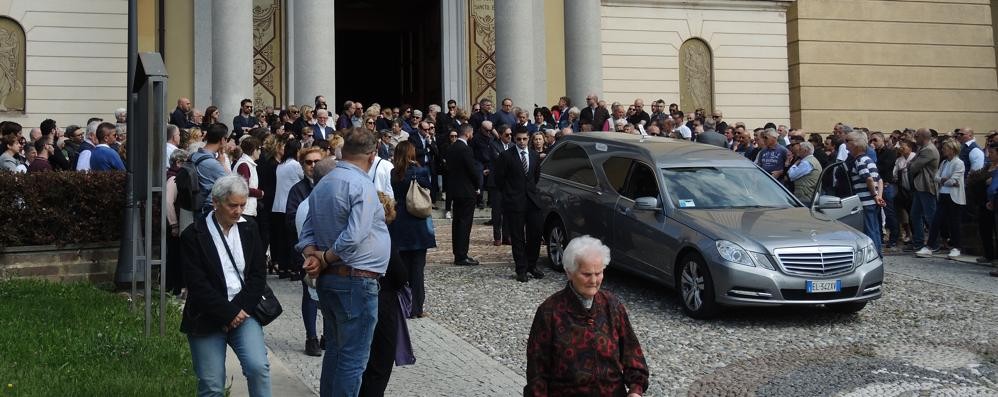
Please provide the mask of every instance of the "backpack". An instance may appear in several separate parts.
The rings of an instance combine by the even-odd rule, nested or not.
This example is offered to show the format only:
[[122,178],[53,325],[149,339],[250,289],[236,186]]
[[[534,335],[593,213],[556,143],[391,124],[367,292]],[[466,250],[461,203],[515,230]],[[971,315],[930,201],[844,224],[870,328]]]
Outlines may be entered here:
[[198,166],[201,162],[211,158],[210,156],[205,156],[195,162],[190,161],[190,160],[183,162],[175,178],[175,182],[177,187],[177,193],[176,204],[179,208],[190,211],[196,211],[200,209],[204,197],[201,194]]

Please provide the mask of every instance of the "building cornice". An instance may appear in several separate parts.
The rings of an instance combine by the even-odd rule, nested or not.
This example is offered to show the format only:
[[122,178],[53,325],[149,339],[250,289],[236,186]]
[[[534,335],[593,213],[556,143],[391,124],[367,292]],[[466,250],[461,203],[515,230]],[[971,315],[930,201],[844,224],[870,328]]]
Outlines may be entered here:
[[797,0],[601,0],[602,5],[607,6],[618,6],[668,8],[700,9],[707,10],[751,10],[774,11],[785,11]]

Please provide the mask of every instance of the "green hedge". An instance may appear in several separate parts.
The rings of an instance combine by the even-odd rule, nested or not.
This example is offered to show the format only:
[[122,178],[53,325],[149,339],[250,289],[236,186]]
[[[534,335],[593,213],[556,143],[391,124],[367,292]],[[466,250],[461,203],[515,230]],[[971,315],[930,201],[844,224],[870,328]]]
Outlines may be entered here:
[[41,245],[50,244],[62,245],[76,243],[116,241],[121,237],[122,217],[125,206],[126,172],[49,172],[22,174],[0,172],[0,247],[7,246]]

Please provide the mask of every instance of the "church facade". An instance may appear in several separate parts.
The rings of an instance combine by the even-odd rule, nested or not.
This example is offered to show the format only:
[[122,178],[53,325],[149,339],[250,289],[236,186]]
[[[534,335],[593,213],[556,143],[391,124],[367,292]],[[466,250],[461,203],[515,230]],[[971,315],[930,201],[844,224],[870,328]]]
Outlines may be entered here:
[[[880,130],[925,126],[944,131],[970,126],[980,132],[998,128],[997,5],[987,0],[459,0],[139,0],[139,50],[162,52],[170,76],[168,98],[189,97],[199,109],[218,104],[226,121],[234,115],[242,98],[253,98],[258,107],[313,103],[315,95],[325,95],[332,105],[352,98],[368,104],[425,106],[454,99],[463,107],[477,100],[510,97],[520,106],[551,105],[565,95],[579,103],[591,92],[610,102],[663,99],[689,112],[698,108],[722,110],[726,119],[758,126],[770,121],[825,133],[839,120]],[[127,0],[0,1],[0,117],[36,127],[44,117],[56,119],[63,125],[80,124],[93,115],[107,115],[123,105],[126,88]]]

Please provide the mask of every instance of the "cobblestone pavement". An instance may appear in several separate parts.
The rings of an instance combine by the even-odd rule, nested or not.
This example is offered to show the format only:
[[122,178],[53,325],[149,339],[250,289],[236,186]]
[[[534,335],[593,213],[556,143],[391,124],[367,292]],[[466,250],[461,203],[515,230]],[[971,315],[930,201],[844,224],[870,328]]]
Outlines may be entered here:
[[[627,307],[651,369],[650,396],[790,396],[998,396],[998,280],[987,276],[989,268],[939,259],[916,259],[906,255],[886,258],[885,296],[856,315],[839,315],[814,307],[732,309],[716,320],[698,321],[684,316],[672,291],[609,268],[603,287],[619,296]],[[566,284],[565,275],[546,270],[547,278],[522,284],[513,280],[508,246],[492,247],[490,227],[481,226],[482,218],[475,221],[471,255],[492,264],[469,268],[450,266],[449,222],[437,221],[439,251],[431,254],[427,274],[427,307],[431,318],[409,321],[418,363],[411,367],[396,367],[387,395],[516,395],[522,393],[527,335],[537,304]],[[309,384],[317,388],[321,359],[302,355],[302,327],[297,311],[298,294],[285,287],[275,287],[289,311],[268,328],[268,346]],[[272,285],[294,285],[274,280]]]

